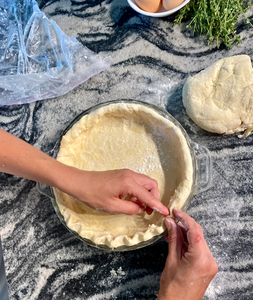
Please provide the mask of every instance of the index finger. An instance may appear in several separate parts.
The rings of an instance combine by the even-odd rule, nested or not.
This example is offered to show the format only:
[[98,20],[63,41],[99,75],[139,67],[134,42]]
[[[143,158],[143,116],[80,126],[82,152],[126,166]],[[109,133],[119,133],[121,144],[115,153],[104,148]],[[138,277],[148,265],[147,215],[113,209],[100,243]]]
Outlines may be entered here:
[[179,208],[174,208],[173,211],[174,216],[181,222],[185,229],[187,234],[187,239],[189,244],[189,248],[192,247],[195,249],[199,247],[200,244],[205,243],[204,237],[203,235],[203,231],[201,227],[197,222],[184,212],[178,209]]
[[159,199],[159,193],[158,184],[156,180],[146,175],[138,173],[133,172],[133,177],[136,182],[140,185],[144,187],[144,188],[152,193],[156,199]]
[[141,202],[145,204],[154,210],[160,213],[165,216],[169,215],[169,211],[167,207],[160,202],[153,194],[144,187],[136,183],[132,192],[132,195],[136,197]]

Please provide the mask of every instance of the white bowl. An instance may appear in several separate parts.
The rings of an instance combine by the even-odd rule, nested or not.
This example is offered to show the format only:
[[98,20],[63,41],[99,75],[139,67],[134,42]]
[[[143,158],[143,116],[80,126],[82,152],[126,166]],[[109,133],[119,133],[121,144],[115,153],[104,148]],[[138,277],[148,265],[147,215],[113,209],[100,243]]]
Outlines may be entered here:
[[174,13],[179,10],[187,4],[190,0],[185,0],[182,4],[175,8],[171,10],[164,10],[166,9],[162,6],[157,12],[153,13],[147,12],[139,8],[135,1],[136,0],[127,0],[129,4],[133,9],[139,13],[147,16],[156,17],[165,17],[170,15]]

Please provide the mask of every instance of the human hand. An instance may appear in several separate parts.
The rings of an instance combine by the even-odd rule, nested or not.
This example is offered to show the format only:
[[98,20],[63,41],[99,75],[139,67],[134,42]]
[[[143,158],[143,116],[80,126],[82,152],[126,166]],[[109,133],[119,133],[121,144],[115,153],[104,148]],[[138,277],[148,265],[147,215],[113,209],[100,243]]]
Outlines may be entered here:
[[[95,209],[114,213],[135,214],[140,213],[145,211],[150,214],[155,209],[165,216],[169,215],[169,210],[159,200],[159,195],[157,182],[147,176],[128,170],[117,170],[100,172],[84,171],[78,169],[64,164],[49,156],[24,141],[1,129],[0,130],[0,172],[4,172],[10,174],[22,177],[54,187],[82,201],[89,206]],[[130,201],[123,200],[125,196],[130,196]]]
[[[80,200],[94,209],[114,213],[134,214],[141,213],[145,211],[149,214],[154,210],[158,211],[165,216],[169,215],[169,210],[159,200],[159,195],[157,182],[147,176],[125,169],[100,172],[85,171],[63,164],[20,139],[0,129],[0,171],[22,177],[55,187],[68,194]],[[130,201],[123,200],[126,196],[130,196]]]
[[[73,168],[71,170],[71,176],[68,177],[68,184],[63,184],[61,190],[73,196],[87,205],[97,210],[113,213],[122,213],[131,215],[144,212],[145,210],[149,215],[154,209],[165,216],[169,215],[169,210],[159,200],[159,196],[158,185],[156,181],[145,175],[137,173],[127,169],[105,171],[101,172],[89,171],[83,171]],[[130,197],[129,201],[123,200],[126,196]]]
[[167,240],[169,244],[169,252],[164,270],[161,277],[159,294],[157,300],[202,300],[206,290],[211,281],[218,271],[218,267],[216,262],[212,255],[210,250],[203,236],[203,232],[201,226],[185,213],[175,207],[173,213],[175,217],[179,222],[177,224],[172,218],[166,218],[165,221],[168,231]]

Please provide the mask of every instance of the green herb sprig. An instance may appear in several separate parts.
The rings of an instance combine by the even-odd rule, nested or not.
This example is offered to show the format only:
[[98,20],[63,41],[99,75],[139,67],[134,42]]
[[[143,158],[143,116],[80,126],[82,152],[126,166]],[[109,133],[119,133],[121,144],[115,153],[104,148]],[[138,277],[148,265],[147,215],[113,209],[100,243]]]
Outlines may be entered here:
[[174,21],[177,24],[181,25],[183,22],[190,21],[186,28],[192,28],[194,33],[198,33],[207,37],[208,45],[216,41],[218,48],[223,42],[230,50],[234,44],[238,45],[241,41],[241,36],[236,33],[237,21],[241,15],[253,28],[253,26],[245,14],[247,12],[251,5],[250,1],[246,0],[192,0],[180,10]]

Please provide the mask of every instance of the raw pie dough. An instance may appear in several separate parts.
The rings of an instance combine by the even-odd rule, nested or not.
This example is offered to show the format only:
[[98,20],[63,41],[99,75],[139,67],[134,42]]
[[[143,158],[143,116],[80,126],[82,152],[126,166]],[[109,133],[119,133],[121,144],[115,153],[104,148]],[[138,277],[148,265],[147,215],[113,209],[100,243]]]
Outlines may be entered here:
[[239,56],[228,57],[220,60],[203,71],[192,77],[189,77],[183,87],[183,102],[187,112],[191,119],[200,127],[208,131],[221,134],[230,134],[246,130],[245,136],[251,131],[253,126],[253,72],[250,57],[246,55],[237,55]]
[[[66,164],[85,170],[95,170],[99,171],[128,168],[156,179],[158,183],[161,201],[171,209],[176,206],[182,208],[191,191],[193,180],[193,170],[191,154],[185,138],[180,129],[170,121],[144,105],[123,103],[112,103],[84,116],[70,129],[62,139],[57,159]],[[124,245],[131,246],[150,239],[164,232],[165,228],[162,216],[158,213],[135,215],[112,214],[91,209],[83,203],[64,193],[54,188],[56,201],[68,227],[76,232],[82,237],[90,240],[97,244],[105,245],[114,248]]]

